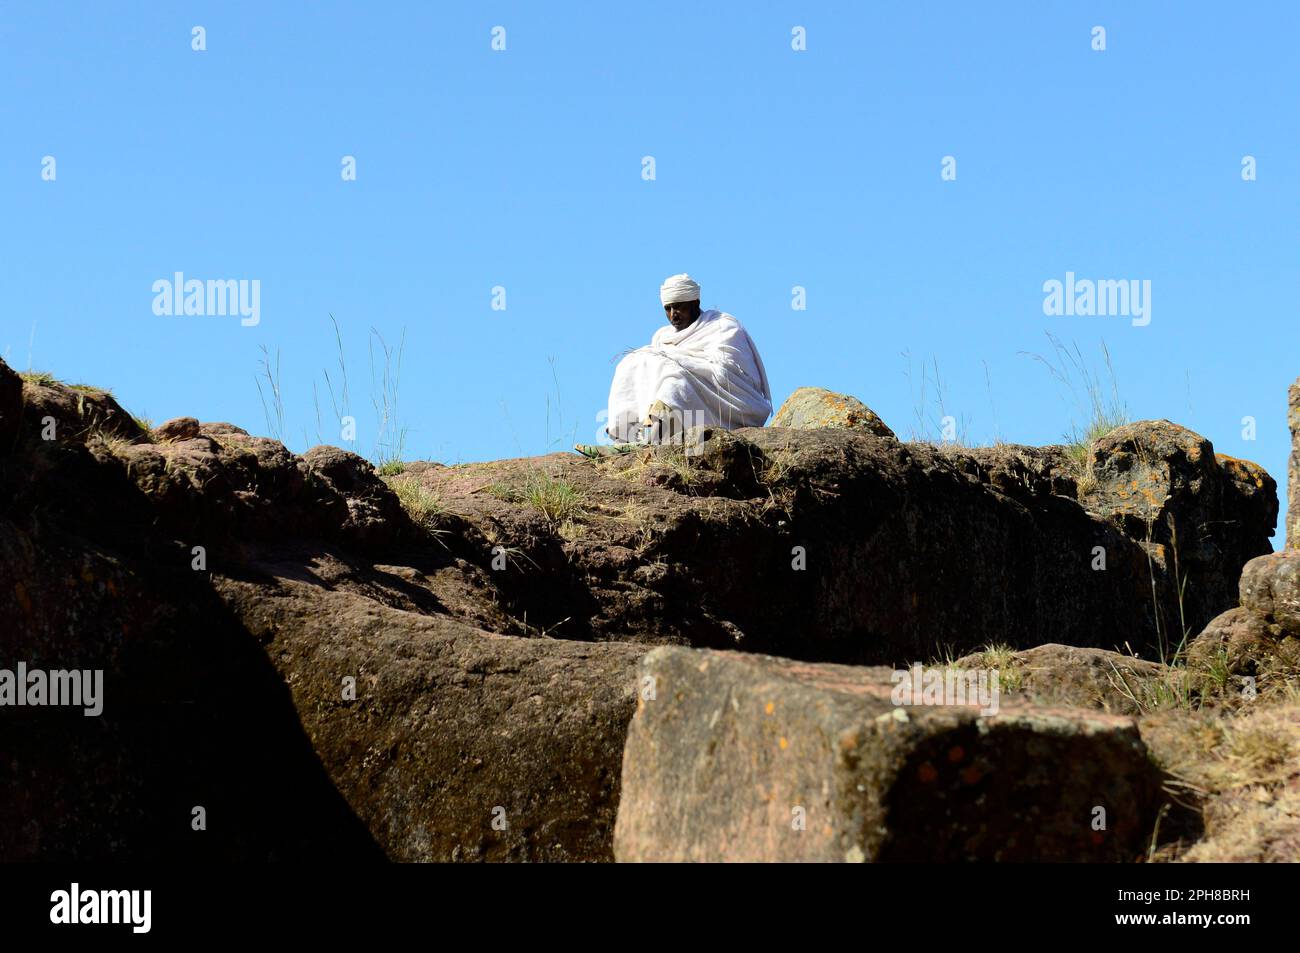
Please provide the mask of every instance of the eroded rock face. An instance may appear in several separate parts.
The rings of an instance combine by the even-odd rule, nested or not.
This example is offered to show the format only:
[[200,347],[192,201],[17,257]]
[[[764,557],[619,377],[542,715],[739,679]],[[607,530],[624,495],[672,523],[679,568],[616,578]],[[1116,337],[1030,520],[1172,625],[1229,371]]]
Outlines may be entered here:
[[1277,512],[1276,484],[1264,470],[1251,462],[1216,456],[1209,441],[1169,421],[1142,421],[1117,428],[1093,444],[1089,464],[1096,481],[1093,491],[1082,498],[1087,507],[1113,522],[1125,535],[1141,543],[1167,586],[1174,589],[1180,574],[1197,583],[1184,586],[1181,605],[1163,607],[1162,625],[1171,646],[1180,642],[1181,632],[1197,633],[1211,617],[1234,603],[1240,569],[1250,559],[1270,552]]
[[[1175,467],[1176,496],[1158,514],[1179,534],[1179,565],[1186,582],[1180,606],[1172,547],[1130,535],[1132,520],[1076,498],[1064,448],[993,448],[984,452],[906,444],[853,429],[768,427],[720,434],[717,454],[664,446],[593,462],[564,455],[424,470],[416,478],[474,532],[523,551],[518,570],[498,575],[509,610],[571,639],[619,638],[765,652],[806,659],[857,663],[900,662],[924,656],[940,643],[964,652],[994,642],[1027,649],[1050,637],[1071,645],[1132,649],[1153,658],[1172,651],[1182,626],[1194,632],[1234,602],[1239,567],[1266,542],[1271,526],[1223,517],[1235,483],[1207,452],[1197,488],[1186,486]],[[555,520],[522,503],[525,487],[538,480],[571,488],[582,503],[577,513]]]
[[[1130,718],[1004,703],[999,713],[981,718],[976,707],[893,705],[889,670],[808,664],[752,655],[659,648],[645,656],[641,671],[654,685],[654,698],[639,698],[624,754],[622,799],[615,832],[615,855],[620,861],[1038,861],[1131,860],[1142,850],[1159,800],[1160,779]],[[1092,830],[1098,806],[1106,810],[1106,831]],[[1069,783],[1062,784],[1061,764],[1072,765]]]
[[955,449],[948,455],[955,467],[978,482],[1013,497],[1056,496],[1075,498],[1078,494],[1078,469],[1070,460],[1065,447],[1056,445],[1042,447],[1003,444],[992,447]]
[[[320,447],[301,457],[230,425],[173,423],[156,444],[138,429],[131,440],[89,426],[65,427],[52,442],[31,433],[0,459],[0,668],[103,671],[102,714],[86,718],[81,710],[5,709],[0,730],[0,860],[533,860],[608,860],[639,646],[496,636],[516,623],[498,607],[490,571],[465,560],[437,538],[415,531],[369,463],[343,451]],[[41,407],[68,407],[64,396],[33,392]],[[194,830],[199,808],[207,830]]]
[[[100,715],[86,718],[81,708],[3,708],[0,728],[0,861],[106,861],[262,862],[279,860],[364,862],[383,860],[383,852],[336,791],[298,720],[289,691],[258,645],[190,564],[190,552],[162,538],[141,534],[126,540],[108,523],[74,519],[66,522],[51,501],[34,522],[6,507],[0,514],[0,667],[13,671],[20,661],[30,669],[103,671]],[[201,811],[207,830],[195,831],[196,809]]]
[[[221,599],[262,647],[289,688],[295,709],[329,779],[389,858],[406,862],[476,860],[575,861],[608,860],[619,791],[622,749],[633,708],[635,665],[644,650],[634,645],[582,643],[494,636],[447,619],[389,608],[353,592],[337,592],[316,582],[281,577],[268,581],[217,577],[214,585]],[[352,698],[347,679],[355,679]]]

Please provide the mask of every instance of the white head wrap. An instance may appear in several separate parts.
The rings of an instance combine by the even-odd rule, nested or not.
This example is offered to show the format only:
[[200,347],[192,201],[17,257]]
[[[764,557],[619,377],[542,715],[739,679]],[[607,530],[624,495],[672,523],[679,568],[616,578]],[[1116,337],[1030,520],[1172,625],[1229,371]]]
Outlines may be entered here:
[[700,297],[700,286],[686,272],[671,276],[664,281],[660,290],[661,303],[665,306],[671,304],[692,301],[698,301]]

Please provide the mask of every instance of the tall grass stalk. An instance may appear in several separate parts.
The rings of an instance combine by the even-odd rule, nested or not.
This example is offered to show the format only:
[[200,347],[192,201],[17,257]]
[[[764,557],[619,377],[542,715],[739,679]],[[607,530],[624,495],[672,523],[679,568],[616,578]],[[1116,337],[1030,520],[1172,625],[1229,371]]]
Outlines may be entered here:
[[[284,407],[280,371],[280,351],[276,350],[273,364],[270,352],[265,344],[260,347],[262,355],[259,365],[262,371],[255,379],[261,401],[268,430],[273,438],[282,442],[284,438]],[[266,390],[263,389],[263,379],[266,383]]]

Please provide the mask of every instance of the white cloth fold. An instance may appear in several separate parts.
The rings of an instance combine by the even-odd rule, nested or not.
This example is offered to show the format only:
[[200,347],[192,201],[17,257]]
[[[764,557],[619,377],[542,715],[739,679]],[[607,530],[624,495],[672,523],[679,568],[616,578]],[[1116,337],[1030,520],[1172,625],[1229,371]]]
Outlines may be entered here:
[[725,312],[710,309],[680,333],[668,324],[656,331],[650,344],[625,354],[616,369],[609,396],[607,432],[617,441],[633,440],[651,404],[660,400],[682,415],[684,428],[716,425],[725,429],[763,425],[772,412],[771,393],[765,369],[754,342],[738,320]]

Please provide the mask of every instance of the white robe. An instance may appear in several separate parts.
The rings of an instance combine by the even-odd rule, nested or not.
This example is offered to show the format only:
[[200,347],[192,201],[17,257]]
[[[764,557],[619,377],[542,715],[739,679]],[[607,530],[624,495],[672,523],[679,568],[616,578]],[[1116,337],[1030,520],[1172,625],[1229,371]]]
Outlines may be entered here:
[[626,354],[616,368],[610,392],[607,431],[617,441],[633,440],[651,405],[660,400],[683,415],[684,427],[717,426],[727,429],[763,425],[772,412],[771,394],[765,368],[753,341],[738,320],[723,311],[704,311],[690,326],[679,332],[668,323],[655,333],[650,344]]

